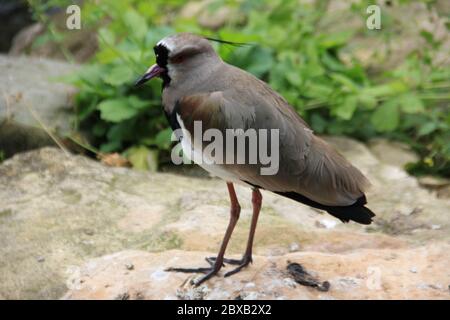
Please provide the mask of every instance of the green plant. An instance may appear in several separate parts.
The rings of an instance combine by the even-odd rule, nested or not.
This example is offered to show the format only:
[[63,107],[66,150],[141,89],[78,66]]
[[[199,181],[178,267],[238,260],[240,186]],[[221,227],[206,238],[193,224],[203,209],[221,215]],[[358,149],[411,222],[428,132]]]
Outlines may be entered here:
[[[163,37],[176,31],[169,27],[152,25],[146,21],[155,16],[155,8],[162,6],[163,1],[153,1],[150,7],[148,1],[130,1],[106,1],[94,6],[86,4],[83,10],[84,14],[95,16],[99,19],[112,21],[106,26],[98,26],[98,33],[99,49],[94,59],[94,63],[87,65],[76,75],[69,80],[81,90],[76,98],[77,112],[77,127],[87,128],[92,134],[94,143],[102,152],[108,152],[123,151],[135,167],[142,169],[148,169],[148,163],[145,159],[154,158],[158,155],[158,150],[168,150],[170,146],[170,139],[171,131],[167,126],[160,104],[160,84],[153,82],[144,90],[136,90],[133,86],[135,79],[154,61],[153,50],[154,43]],[[165,6],[160,12],[167,10],[173,10],[171,6]],[[175,1],[172,6],[177,7]]]
[[[350,28],[339,30],[324,27],[330,21],[323,21],[329,1],[318,1],[308,4],[294,0],[260,1],[211,1],[211,10],[224,5],[237,8],[245,18],[231,21],[216,32],[200,27],[194,19],[175,18],[178,9],[183,5],[183,1],[161,1],[127,0],[123,1],[111,0],[94,4],[87,1],[83,8],[83,14],[98,31],[99,49],[93,61],[71,80],[81,89],[77,97],[78,126],[86,128],[95,136],[94,143],[103,152],[121,151],[135,160],[135,166],[142,167],[147,154],[157,152],[163,162],[170,146],[170,130],[160,107],[160,83],[151,81],[145,90],[137,90],[132,87],[135,78],[154,62],[152,47],[160,38],[175,32],[188,31],[238,42],[246,42],[253,45],[241,47],[214,44],[224,60],[245,69],[266,81],[284,96],[311,125],[316,132],[321,134],[348,135],[364,140],[381,135],[406,142],[420,154],[422,160],[407,167],[414,173],[430,173],[450,176],[450,117],[449,108],[450,68],[433,64],[433,53],[439,50],[440,44],[430,33],[423,30],[421,34],[428,44],[408,55],[404,62],[386,72],[373,72],[361,63],[349,52],[349,59],[343,59],[341,53],[348,43],[357,36],[372,37],[389,42],[394,24],[387,14],[385,30],[378,31]],[[361,1],[352,6],[352,14],[364,20],[368,1]],[[406,1],[400,5],[409,5]],[[341,17],[332,17],[337,21]]]

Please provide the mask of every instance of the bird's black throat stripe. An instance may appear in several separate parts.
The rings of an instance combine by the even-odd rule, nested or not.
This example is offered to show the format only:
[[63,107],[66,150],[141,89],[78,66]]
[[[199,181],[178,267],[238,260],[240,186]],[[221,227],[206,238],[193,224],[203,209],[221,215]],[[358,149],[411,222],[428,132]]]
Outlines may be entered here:
[[163,88],[167,87],[170,83],[171,79],[168,74],[168,70],[167,67],[168,61],[169,51],[165,46],[160,44],[154,47],[154,50],[156,58],[156,62],[160,67],[165,69],[166,71],[161,74],[161,77],[163,81]]
[[177,101],[171,113],[166,112],[168,111],[164,111],[165,113],[165,115],[173,131],[174,131],[181,128],[176,116],[179,109],[179,105],[178,101]]

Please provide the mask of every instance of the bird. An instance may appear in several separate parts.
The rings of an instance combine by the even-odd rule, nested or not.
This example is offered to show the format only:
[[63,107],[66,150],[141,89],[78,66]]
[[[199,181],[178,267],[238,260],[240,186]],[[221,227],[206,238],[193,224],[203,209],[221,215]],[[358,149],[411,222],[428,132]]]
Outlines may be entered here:
[[[226,129],[277,129],[279,133],[279,167],[277,173],[272,175],[262,175],[260,170],[263,164],[209,163],[199,163],[205,170],[226,181],[230,202],[230,219],[217,256],[205,258],[210,267],[192,268],[169,267],[167,271],[200,273],[204,274],[192,284],[198,285],[216,275],[225,264],[236,265],[235,269],[224,274],[225,277],[235,274],[252,263],[252,250],[257,223],[262,205],[262,195],[260,190],[266,190],[317,209],[325,211],[345,223],[351,221],[361,224],[370,224],[375,214],[365,206],[367,202],[365,193],[370,185],[368,179],[336,150],[315,134],[311,128],[285,99],[265,82],[244,70],[224,62],[215,50],[212,44],[213,39],[191,33],[177,33],[163,38],[153,47],[157,61],[134,83],[139,86],[154,78],[162,78],[162,103],[165,114],[172,129],[176,130],[183,129],[192,134],[194,123],[198,120],[205,129],[217,129],[222,132]],[[227,246],[240,215],[241,207],[233,184],[239,184],[250,187],[252,191],[252,218],[245,251],[241,259],[229,259],[224,257]],[[198,147],[189,135],[180,135],[183,153],[196,152]],[[220,42],[233,43],[226,41],[216,40]]]

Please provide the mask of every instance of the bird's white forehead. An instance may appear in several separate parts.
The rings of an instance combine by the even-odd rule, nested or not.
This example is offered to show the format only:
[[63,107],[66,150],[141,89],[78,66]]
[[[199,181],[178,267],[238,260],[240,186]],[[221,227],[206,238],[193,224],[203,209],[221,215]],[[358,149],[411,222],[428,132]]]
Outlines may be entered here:
[[169,37],[165,37],[167,38],[164,38],[157,43],[157,46],[161,45],[166,47],[169,51],[172,51],[174,48],[174,44],[171,38]]

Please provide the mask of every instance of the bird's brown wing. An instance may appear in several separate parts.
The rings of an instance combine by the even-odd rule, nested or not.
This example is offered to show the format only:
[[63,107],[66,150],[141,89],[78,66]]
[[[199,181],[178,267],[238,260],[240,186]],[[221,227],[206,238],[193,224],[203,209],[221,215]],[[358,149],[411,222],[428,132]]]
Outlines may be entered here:
[[274,175],[261,175],[262,164],[223,164],[222,167],[246,183],[279,193],[288,192],[294,192],[323,205],[332,206],[344,206],[351,205],[364,194],[364,189],[368,186],[368,182],[364,175],[324,141],[314,135],[312,131],[285,100],[275,93],[264,83],[259,81],[252,84],[255,89],[250,92],[239,86],[232,87],[237,89],[187,96],[179,100],[174,110],[180,117],[189,131],[193,130],[194,121],[202,121],[203,131],[210,128],[220,129],[225,134],[225,129],[279,129],[279,171]]

